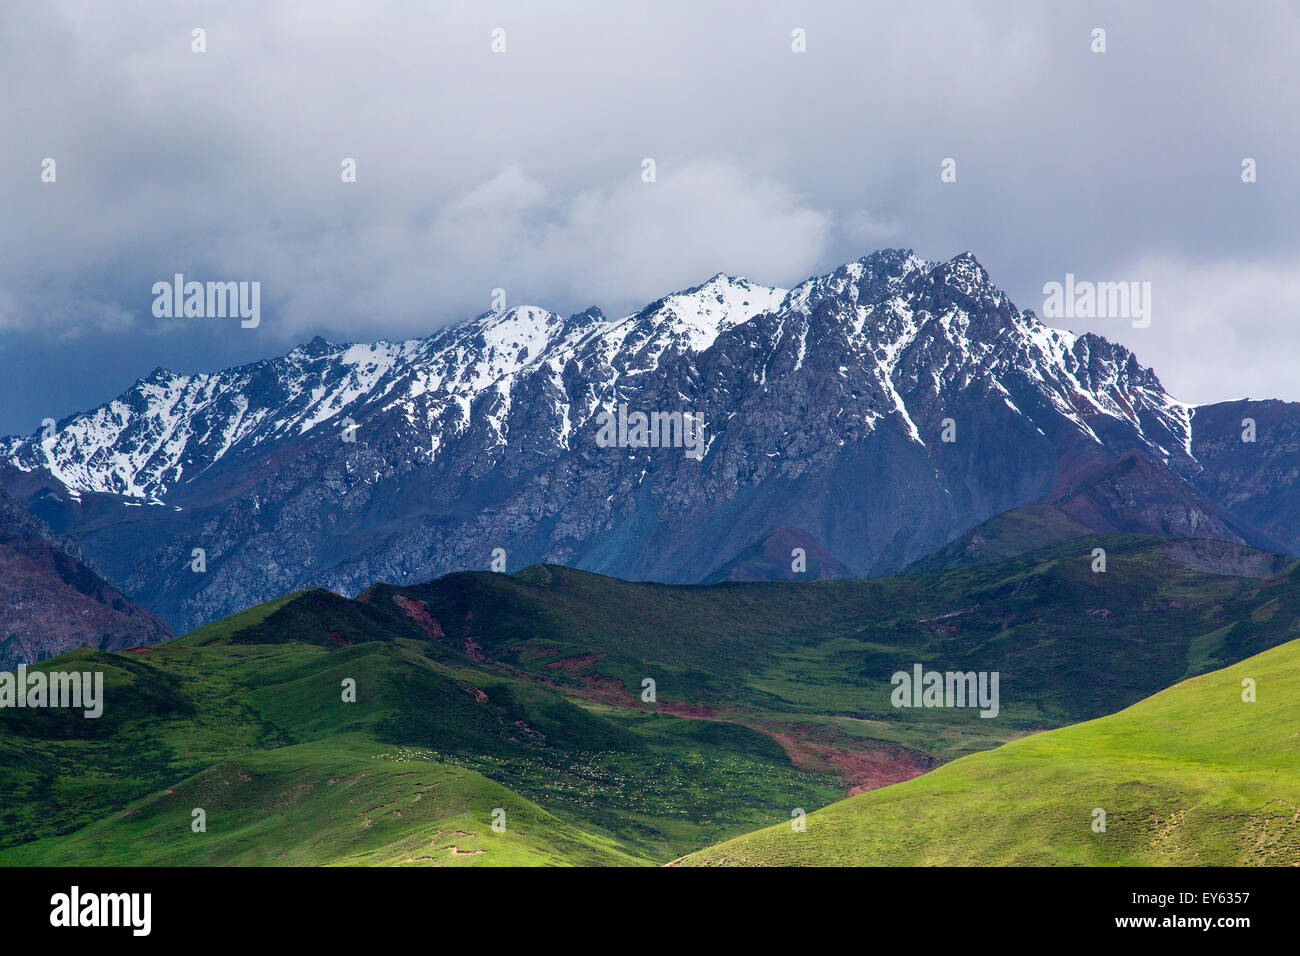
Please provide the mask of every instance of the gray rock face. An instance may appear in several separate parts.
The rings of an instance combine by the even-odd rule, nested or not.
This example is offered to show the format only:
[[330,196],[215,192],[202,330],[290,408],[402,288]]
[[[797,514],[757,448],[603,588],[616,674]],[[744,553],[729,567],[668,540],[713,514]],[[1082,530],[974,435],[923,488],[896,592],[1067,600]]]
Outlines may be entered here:
[[[615,321],[594,309],[565,318],[535,307],[517,307],[407,342],[340,346],[318,339],[278,359],[192,378],[159,370],[107,405],[60,422],[55,436],[0,439],[0,481],[55,527],[70,532],[123,589],[182,630],[308,584],[354,594],[378,580],[406,584],[458,569],[489,567],[500,547],[510,570],[541,560],[634,579],[704,582],[779,527],[811,535],[850,574],[894,571],[1000,512],[1057,494],[1098,468],[1137,452],[1173,482],[1214,490],[1213,467],[1199,457],[1191,407],[1175,402],[1128,351],[1099,337],[1051,330],[1012,304],[969,253],[935,265],[902,250],[883,250],[786,291],[720,275]],[[698,461],[680,447],[603,447],[601,415],[622,405],[632,412],[700,415],[706,450]],[[1268,514],[1270,505],[1248,496],[1227,507]],[[206,572],[189,569],[194,548],[205,550]]]
[[156,643],[173,635],[161,620],[117,591],[87,563],[76,543],[56,534],[13,499],[0,490],[0,672],[82,647],[117,650]]
[[1291,554],[1300,551],[1300,405],[1275,400],[1261,401],[1245,400],[1198,407],[1193,418],[1193,448],[1199,468],[1189,479],[1200,490],[1240,518],[1281,543]]

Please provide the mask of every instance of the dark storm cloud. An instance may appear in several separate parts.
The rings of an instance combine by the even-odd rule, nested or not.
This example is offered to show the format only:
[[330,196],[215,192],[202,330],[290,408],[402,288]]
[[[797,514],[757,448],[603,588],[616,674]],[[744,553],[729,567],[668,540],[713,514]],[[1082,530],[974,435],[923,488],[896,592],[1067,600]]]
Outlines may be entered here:
[[[0,9],[0,391],[0,432],[18,431],[107,398],[158,364],[191,371],[276,353],[318,332],[340,341],[419,335],[489,307],[492,290],[562,312],[597,304],[614,314],[722,271],[785,285],[884,245],[905,245],[932,259],[971,249],[1022,307],[1042,308],[1042,285],[1065,277],[1152,282],[1153,322],[1144,330],[1116,320],[1077,321],[1130,345],[1180,399],[1202,401],[1245,395],[1299,398],[1300,234],[1296,224],[1300,101],[1300,16],[1293,5],[952,3],[356,4],[194,4],[14,3]],[[179,271],[194,279],[260,280],[264,322],[254,331],[220,320],[155,320],[150,287]],[[1258,161],[1258,183],[1241,182],[1242,158]],[[358,182],[339,181],[343,158],[356,158]],[[957,182],[940,183],[940,161],[957,160]],[[57,183],[39,181],[44,157],[57,160]],[[193,28],[206,29],[207,53],[191,52]],[[807,53],[791,52],[793,29],[806,30]],[[1106,29],[1107,52],[1091,52],[1095,27]],[[493,29],[505,29],[506,53],[491,53]],[[656,160],[656,182],[642,182],[643,159]]]

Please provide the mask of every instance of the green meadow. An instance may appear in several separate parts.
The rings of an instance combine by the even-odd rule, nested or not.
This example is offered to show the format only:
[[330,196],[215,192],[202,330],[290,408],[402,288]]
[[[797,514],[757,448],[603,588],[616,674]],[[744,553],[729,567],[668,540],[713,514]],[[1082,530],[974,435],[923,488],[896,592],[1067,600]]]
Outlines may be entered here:
[[[83,649],[40,664],[42,670],[102,670],[108,699],[98,721],[67,710],[0,710],[0,865],[356,865],[660,864],[688,856],[691,862],[1043,863],[1294,861],[1296,783],[1294,731],[1286,731],[1287,664],[1300,634],[1300,595],[1294,563],[1267,577],[1228,576],[1193,565],[1164,539],[1128,536],[1079,538],[996,563],[880,579],[671,587],[627,582],[563,568],[537,565],[513,575],[461,572],[416,587],[375,586],[354,601],[317,588],[285,596],[154,647],[113,654]],[[889,675],[918,663],[935,670],[1000,672],[1000,715],[986,720],[970,708],[895,709]],[[1258,669],[1259,702],[1234,706],[1225,689],[1245,667]],[[790,833],[792,809],[809,810],[807,833]],[[1091,549],[1108,548],[1107,573],[1091,572]],[[1096,807],[1108,812],[1104,835],[1089,829]]]
[[[803,833],[786,824],[770,827],[695,853],[680,862],[691,865],[943,865],[948,866],[1061,865],[1300,866],[1300,641],[1294,641],[1224,669],[1182,682],[1114,715],[1017,740],[991,751],[960,758],[922,777],[841,801],[808,816]],[[1253,682],[1255,701],[1244,700],[1245,682]]]

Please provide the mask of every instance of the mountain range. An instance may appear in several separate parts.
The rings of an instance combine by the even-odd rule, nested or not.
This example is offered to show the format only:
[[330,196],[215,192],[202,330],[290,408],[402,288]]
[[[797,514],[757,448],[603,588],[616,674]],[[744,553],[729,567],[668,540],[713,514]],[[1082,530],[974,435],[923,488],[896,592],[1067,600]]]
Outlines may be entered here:
[[[890,248],[784,290],[721,275],[614,320],[594,308],[566,317],[529,305],[487,314],[419,339],[340,346],[318,338],[278,358],[219,372],[183,376],[159,368],[115,399],[31,435],[0,439],[0,484],[58,533],[72,536],[109,579],[180,632],[301,588],[317,586],[354,596],[377,582],[408,585],[457,570],[553,563],[629,579],[679,583],[809,577],[875,576],[899,572],[999,515],[1032,506],[1055,534],[1142,533],[1213,539],[1275,552],[1300,552],[1300,406],[1272,400],[1192,405],[1174,399],[1130,351],[1097,335],[1052,329],[1012,303],[969,252],[940,263]],[[621,406],[648,414],[692,413],[704,421],[704,453],[699,460],[671,447],[607,447],[597,440],[601,416]],[[980,560],[978,541],[945,560]],[[1027,550],[1003,535],[999,557]],[[796,547],[807,555],[807,572],[790,562]],[[1246,419],[1253,419],[1255,441],[1243,440]]]

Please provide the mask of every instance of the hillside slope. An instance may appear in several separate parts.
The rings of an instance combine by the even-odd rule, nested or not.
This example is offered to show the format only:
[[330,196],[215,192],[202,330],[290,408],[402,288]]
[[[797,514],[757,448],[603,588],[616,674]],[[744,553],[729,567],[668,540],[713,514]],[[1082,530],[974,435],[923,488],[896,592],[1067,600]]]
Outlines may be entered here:
[[[0,866],[84,862],[142,865],[214,864],[465,863],[632,864],[668,860],[694,847],[750,829],[794,795],[820,806],[845,793],[836,776],[797,769],[778,745],[755,731],[645,711],[621,713],[575,704],[546,686],[483,670],[467,658],[417,639],[373,630],[366,640],[327,647],[290,640],[264,643],[167,644],[121,655],[81,650],[42,663],[40,670],[103,671],[107,684],[104,715],[96,721],[62,710],[0,709]],[[194,809],[206,812],[206,832],[189,829]],[[506,812],[505,834],[491,829],[498,808]],[[344,681],[355,681],[356,702],[343,701]],[[278,612],[294,616],[293,600]]]
[[52,532],[48,527],[25,511],[19,503],[0,490],[0,671],[37,661],[71,649],[87,646],[110,650],[157,643],[172,636],[167,624],[110,585],[85,559],[75,544]]
[[[309,865],[645,865],[648,861],[622,850],[615,841],[568,825],[528,800],[470,770],[433,762],[426,752],[404,747],[377,754],[357,741],[302,744],[231,758],[130,804],[125,809],[68,836],[53,837],[0,852],[0,865],[79,866],[91,861],[100,866]],[[194,808],[204,809],[206,832],[196,833],[192,828]],[[493,810],[506,810],[504,831],[492,830]]]
[[[965,757],[920,778],[847,799],[808,816],[806,832],[796,833],[786,822],[704,850],[678,862],[687,865],[1190,865],[1195,866],[1300,865],[1300,641],[1293,641],[1228,667],[1178,684],[1115,715],[1011,742],[993,751]],[[1243,701],[1243,681],[1254,681],[1257,701]],[[1105,812],[1104,833],[1093,829],[1098,809]]]
[[[1210,542],[1102,536],[1071,541],[997,565],[888,579],[674,586],[626,582],[565,568],[537,566],[516,574],[460,573],[408,589],[379,584],[354,600],[320,589],[296,592],[154,647],[116,654],[84,649],[44,662],[42,670],[102,670],[108,683],[103,717],[93,721],[63,710],[0,710],[0,864],[99,858],[125,863],[374,862],[664,862],[806,809],[921,775],[937,765],[1038,731],[1111,713],[1178,681],[1294,639],[1300,634],[1300,582],[1294,562],[1275,574],[1275,555],[1231,553],[1233,575],[1221,574]],[[915,666],[1000,672],[1001,703],[993,720],[970,708],[897,709],[891,705],[891,674]],[[499,806],[520,821],[517,844],[485,829]],[[208,811],[208,832],[193,835],[186,821],[196,806]],[[1109,550],[1105,574],[1089,570],[1093,545]],[[342,699],[352,681],[356,702]]]

